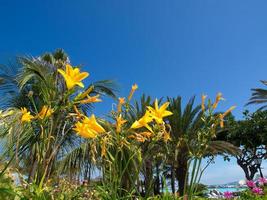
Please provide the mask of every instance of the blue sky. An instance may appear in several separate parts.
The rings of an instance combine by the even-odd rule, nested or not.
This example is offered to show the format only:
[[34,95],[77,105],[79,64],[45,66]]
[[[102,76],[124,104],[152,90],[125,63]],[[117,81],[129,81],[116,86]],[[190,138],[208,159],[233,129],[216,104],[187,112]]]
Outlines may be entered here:
[[[0,1],[1,36],[0,41],[0,63],[4,63],[16,55],[31,55],[36,56],[44,52],[62,48],[70,55],[71,60],[74,65],[82,64],[91,75],[88,81],[104,79],[114,79],[120,84],[120,96],[127,95],[132,83],[138,83],[139,89],[137,96],[144,92],[155,97],[181,95],[186,101],[193,95],[197,95],[198,102],[203,92],[213,98],[218,91],[222,92],[226,100],[219,109],[225,109],[233,105],[239,106],[233,113],[239,118],[251,93],[249,89],[260,86],[259,80],[267,79],[267,11],[267,1],[223,0],[170,0],[166,1],[158,0],[112,0],[92,1],[84,0],[72,1],[68,0],[24,1]],[[243,175],[241,170],[233,162],[227,163],[219,159],[216,164],[210,167],[209,173],[204,176],[203,183],[216,183],[241,179]],[[97,106],[97,112],[103,113],[111,108],[110,102]],[[255,109],[253,106],[247,108]]]

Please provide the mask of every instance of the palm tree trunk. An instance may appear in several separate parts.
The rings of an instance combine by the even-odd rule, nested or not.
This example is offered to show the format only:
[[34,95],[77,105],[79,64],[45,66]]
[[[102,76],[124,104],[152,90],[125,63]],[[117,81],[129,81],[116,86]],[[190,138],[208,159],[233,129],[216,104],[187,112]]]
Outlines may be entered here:
[[176,177],[178,181],[178,187],[179,185],[178,191],[180,195],[180,196],[184,195],[184,190],[186,186],[187,185],[185,185],[187,181],[186,182],[187,174],[187,160],[183,159],[185,160],[180,160],[178,167],[176,169]]
[[146,162],[145,160],[145,181],[144,179],[145,183],[145,190],[146,196],[152,196],[153,194],[153,167],[152,162],[151,160],[147,160]]
[[33,181],[34,175],[35,175],[38,163],[37,159],[35,159],[29,172],[28,181],[28,183],[32,183]]
[[159,165],[157,162],[156,167],[156,178],[155,182],[154,193],[155,195],[159,195],[160,193],[160,174]]
[[173,164],[171,167],[171,186],[172,192],[174,195],[175,191],[175,170]]

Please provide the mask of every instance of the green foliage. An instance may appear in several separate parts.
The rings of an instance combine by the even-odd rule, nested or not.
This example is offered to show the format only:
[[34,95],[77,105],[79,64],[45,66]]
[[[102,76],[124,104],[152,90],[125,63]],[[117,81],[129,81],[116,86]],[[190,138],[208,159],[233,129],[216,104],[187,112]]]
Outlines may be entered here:
[[208,189],[206,185],[199,183],[195,185],[195,193],[199,196],[204,196],[207,191],[207,189]]
[[3,174],[1,175],[0,176],[0,199],[5,200],[11,200],[15,198],[16,194],[15,189],[14,191],[13,180],[11,178]]
[[267,111],[257,111],[253,113],[249,113],[248,111],[243,112],[244,118],[243,120],[234,120],[232,117],[228,119],[225,130],[220,133],[219,138],[231,143],[236,146],[240,148],[241,152],[240,154],[236,156],[237,161],[238,165],[242,168],[248,180],[252,179],[258,171],[260,164],[254,162],[255,159],[263,160],[266,156],[266,149],[264,145],[267,143]]
[[[217,125],[223,121],[213,112],[222,96],[218,95],[214,104],[209,101],[207,109],[203,109],[203,105],[194,106],[195,98],[190,99],[188,103],[183,107],[181,97],[171,98],[161,106],[155,101],[154,108],[146,109],[154,103],[149,96],[143,95],[140,101],[131,106],[130,101],[137,86],[133,87],[126,101],[119,99],[117,111],[113,110],[109,116],[111,120],[98,120],[83,122],[87,115],[93,107],[91,98],[105,95],[116,98],[113,82],[108,80],[98,81],[90,84],[85,91],[78,87],[69,87],[68,81],[81,84],[75,74],[80,74],[78,67],[74,69],[67,67],[70,62],[68,55],[61,49],[51,53],[47,53],[37,57],[22,57],[18,59],[21,68],[16,76],[0,76],[0,89],[5,93],[4,85],[9,93],[12,84],[19,90],[15,91],[7,104],[10,109],[1,112],[1,127],[0,138],[4,140],[5,151],[0,159],[8,161],[8,165],[16,168],[23,180],[21,185],[16,185],[7,177],[1,176],[0,185],[0,194],[7,200],[16,198],[20,200],[81,200],[85,199],[124,200],[136,198],[141,199],[139,188],[145,186],[144,199],[159,200],[172,200],[184,198],[175,196],[175,176],[179,183],[180,195],[185,191],[190,200],[202,195],[206,187],[198,183],[205,168],[201,169],[202,159],[206,156],[214,156],[218,154],[235,154],[235,147],[225,141],[216,141]],[[90,180],[91,168],[98,168],[102,174],[101,183],[93,186],[84,184],[80,185],[80,180]],[[168,176],[162,172],[166,165],[165,171],[171,171],[173,195],[164,191],[164,183],[160,185],[160,180],[164,180]],[[23,112],[19,109],[24,106],[27,114],[32,114],[32,120],[22,120]],[[52,113],[49,117],[41,116],[41,110],[45,107],[50,108]],[[191,164],[193,169],[188,183],[188,170]],[[73,133],[74,126],[78,132],[84,139]],[[141,183],[141,175],[145,178],[145,184]],[[101,131],[96,131],[101,127]]]
[[267,143],[267,111],[257,111],[253,113],[248,113],[250,112],[247,111],[243,112],[243,120],[236,121],[233,119],[228,120],[228,122],[226,126],[226,131],[227,129],[226,135],[222,135],[222,137],[224,136],[226,140],[232,143],[236,146],[240,147],[241,146],[252,149]]
[[74,184],[70,182],[65,179],[61,179],[59,183],[55,186],[54,185],[52,191],[51,189],[51,194],[55,200],[80,200],[93,199],[97,199],[94,193],[94,191],[90,190],[90,189],[87,184],[79,185]]

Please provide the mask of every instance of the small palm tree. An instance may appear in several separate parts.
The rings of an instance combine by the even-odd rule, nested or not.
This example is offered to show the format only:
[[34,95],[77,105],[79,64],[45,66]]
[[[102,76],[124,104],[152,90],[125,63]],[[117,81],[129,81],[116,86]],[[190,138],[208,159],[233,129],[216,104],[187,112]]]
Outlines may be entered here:
[[[174,191],[175,184],[174,183],[174,172],[176,178],[178,181],[179,191],[180,195],[183,195],[186,185],[187,181],[188,167],[189,169],[188,162],[190,156],[189,152],[195,148],[195,146],[199,145],[198,133],[204,125],[202,118],[203,116],[203,112],[200,105],[194,106],[195,97],[191,98],[185,106],[183,110],[182,105],[182,99],[179,95],[177,98],[168,98],[169,103],[170,101],[169,110],[174,114],[167,118],[169,123],[171,127],[171,140],[169,143],[169,149],[172,150],[168,158],[171,172],[172,176],[172,190]],[[223,141],[214,140],[209,142],[208,146],[204,155],[205,156],[212,156],[225,153],[230,154],[235,154],[238,152],[238,148],[227,142]]]

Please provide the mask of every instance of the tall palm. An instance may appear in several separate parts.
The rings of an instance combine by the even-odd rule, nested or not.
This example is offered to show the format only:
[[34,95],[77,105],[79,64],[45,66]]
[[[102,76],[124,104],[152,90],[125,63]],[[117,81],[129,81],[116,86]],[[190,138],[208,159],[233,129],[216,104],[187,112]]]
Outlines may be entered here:
[[[183,110],[182,105],[182,99],[179,95],[177,98],[168,98],[169,103],[170,101],[169,110],[174,114],[170,116],[169,115],[168,120],[171,127],[171,137],[172,141],[171,141],[170,145],[173,150],[172,154],[170,154],[170,162],[172,173],[173,174],[175,173],[176,178],[178,182],[179,188],[179,192],[182,196],[185,186],[186,178],[188,167],[187,165],[189,157],[188,142],[194,138],[198,130],[202,126],[201,115],[202,117],[201,106],[194,107],[194,98],[190,99]],[[172,183],[172,187],[174,187],[173,182]]]

